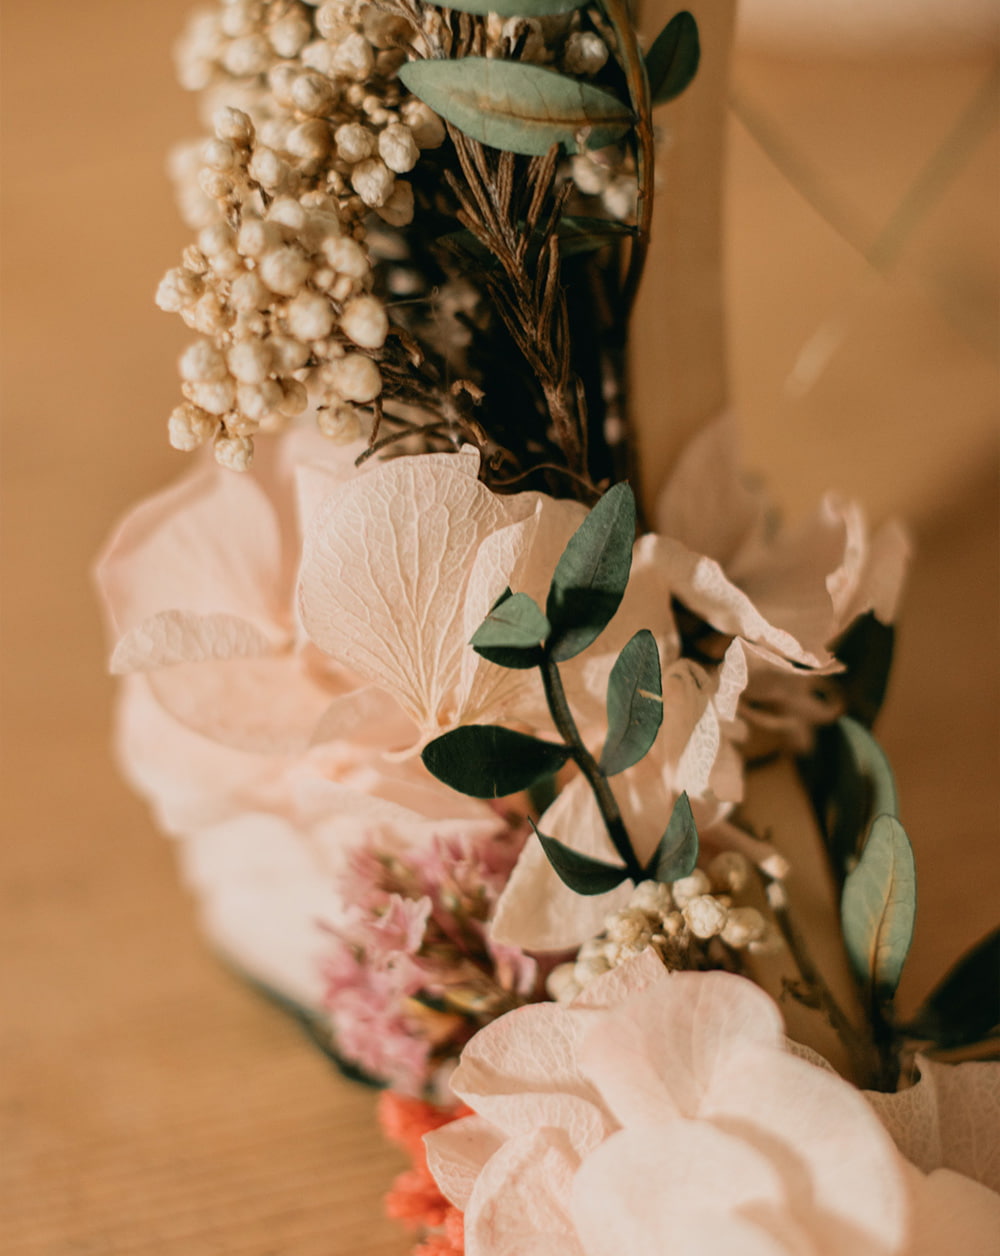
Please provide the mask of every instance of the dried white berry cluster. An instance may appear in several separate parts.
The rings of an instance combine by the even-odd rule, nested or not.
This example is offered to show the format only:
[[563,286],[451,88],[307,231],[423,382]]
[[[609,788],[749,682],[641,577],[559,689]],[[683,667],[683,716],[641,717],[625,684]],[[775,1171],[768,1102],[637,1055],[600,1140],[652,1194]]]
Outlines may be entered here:
[[421,101],[403,95],[395,75],[402,58],[399,21],[358,0],[308,6],[293,0],[226,0],[195,17],[179,50],[180,81],[216,106],[213,137],[201,146],[195,172],[200,200],[188,188],[180,199],[200,228],[197,241],[159,286],[158,305],[181,316],[200,337],[181,356],[184,401],[169,418],[170,443],[187,451],[212,438],[218,461],[237,470],[250,466],[255,432],[277,428],[314,401],[322,431],[336,439],[351,440],[359,431],[354,405],[371,403],[382,390],[381,374],[370,354],[382,348],[390,325],[382,302],[371,294],[371,260],[365,244],[365,219],[372,211],[392,226],[403,226],[413,218],[413,190],[403,176],[415,167],[421,148],[437,146],[445,138],[442,123]]
[[770,952],[780,943],[776,929],[756,907],[734,905],[733,898],[746,887],[751,866],[743,855],[729,851],[716,855],[705,870],[698,868],[690,875],[669,885],[647,880],[636,886],[626,907],[607,916],[602,934],[584,943],[574,961],[557,966],[550,975],[546,986],[552,998],[569,1003],[593,979],[654,946],[669,968],[690,968],[694,949],[716,938],[733,950],[755,953]]

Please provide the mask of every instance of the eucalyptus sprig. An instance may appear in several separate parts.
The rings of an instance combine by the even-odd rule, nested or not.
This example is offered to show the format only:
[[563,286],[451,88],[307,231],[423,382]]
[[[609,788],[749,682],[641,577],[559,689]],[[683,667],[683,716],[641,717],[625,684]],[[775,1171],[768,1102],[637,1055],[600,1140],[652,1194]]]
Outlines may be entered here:
[[627,879],[672,881],[690,874],[698,858],[698,836],[687,795],[679,797],[656,851],[645,864],[637,856],[608,779],[639,763],[652,747],[664,717],[659,653],[652,633],[641,629],[627,642],[614,663],[607,687],[607,735],[598,760],[586,746],[568,703],[559,667],[592,645],[615,615],[628,584],[636,525],[635,499],[629,486],[622,482],[607,491],[570,539],[553,573],[544,611],[529,595],[505,589],[471,639],[471,646],[486,660],[511,670],[539,669],[551,717],[562,741],[552,742],[497,725],[468,725],[452,730],[426,745],[422,758],[431,773],[457,791],[481,798],[500,797],[531,788],[551,778],[569,762],[575,763],[590,787],[621,865],[608,864],[574,850],[535,829],[548,859],[561,879],[574,891],[587,895],[606,893]]

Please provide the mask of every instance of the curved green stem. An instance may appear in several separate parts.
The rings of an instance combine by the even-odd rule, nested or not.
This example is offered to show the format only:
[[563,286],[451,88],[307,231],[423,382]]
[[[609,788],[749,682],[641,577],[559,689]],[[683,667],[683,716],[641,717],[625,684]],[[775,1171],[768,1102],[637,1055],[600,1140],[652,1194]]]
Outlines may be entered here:
[[644,871],[634,852],[617,803],[606,777],[602,773],[597,763],[583,742],[569,707],[557,665],[552,659],[546,658],[541,667],[546,698],[554,723],[593,792],[613,845],[623,861],[630,877],[636,884],[644,878]]

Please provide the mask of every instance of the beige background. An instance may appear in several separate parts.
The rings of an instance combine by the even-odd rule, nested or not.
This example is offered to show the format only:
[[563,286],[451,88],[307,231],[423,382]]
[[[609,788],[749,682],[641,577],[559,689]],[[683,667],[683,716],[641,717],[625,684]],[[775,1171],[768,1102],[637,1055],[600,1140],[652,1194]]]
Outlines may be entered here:
[[[379,1215],[379,1197],[398,1161],[375,1137],[370,1094],[335,1079],[289,1023],[221,972],[196,938],[191,904],[175,880],[169,847],[115,776],[106,752],[111,692],[86,568],[112,521],[131,502],[177,473],[184,460],[166,447],[163,424],[176,392],[173,361],[185,329],[152,306],[152,290],[185,241],[161,173],[166,146],[193,128],[193,106],[173,85],[168,49],[188,5],[177,0],[6,1],[3,16],[3,343],[4,365],[3,746],[5,857],[0,890],[4,1200],[0,1214],[0,1250],[20,1256],[102,1256],[106,1253],[259,1256],[390,1256],[408,1245]],[[997,214],[996,102],[959,123],[992,68],[987,52],[962,60],[871,64],[738,55],[735,79],[742,114],[850,238],[847,243],[777,170],[739,119],[730,121],[729,281],[734,390],[746,418],[748,451],[794,513],[830,484],[862,495],[875,518],[899,510],[911,520],[919,545],[883,737],[897,765],[906,821],[920,859],[922,912],[904,993],[909,1001],[1000,914],[998,835]],[[863,259],[937,148],[943,154],[883,275]],[[830,361],[812,381],[792,367],[806,346],[827,346]]]

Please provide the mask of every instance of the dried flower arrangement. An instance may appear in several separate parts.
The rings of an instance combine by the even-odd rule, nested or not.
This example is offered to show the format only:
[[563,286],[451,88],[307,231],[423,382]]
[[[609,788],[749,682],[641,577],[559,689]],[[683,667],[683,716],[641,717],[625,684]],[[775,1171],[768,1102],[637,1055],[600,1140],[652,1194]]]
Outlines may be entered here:
[[[871,730],[885,691],[909,543],[895,523],[870,534],[858,506],[829,496],[799,529],[786,531],[740,469],[731,419],[705,424],[655,499],[639,502],[628,483],[640,451],[628,402],[627,327],[649,251],[658,108],[683,93],[699,71],[700,29],[689,11],[676,14],[646,51],[623,0],[467,0],[450,9],[414,0],[224,0],[195,17],[178,53],[182,84],[200,93],[213,135],[173,159],[180,203],[197,236],[156,296],[198,334],[180,360],[183,400],[168,420],[175,448],[212,450],[176,485],[133,510],[109,543],[98,570],[122,681],[118,744],[125,770],[179,844],[212,937],[229,960],[292,1007],[317,1043],[348,1072],[386,1086],[384,1125],[416,1160],[388,1197],[393,1214],[421,1229],[424,1256],[688,1251],[932,1253],[947,1231],[952,1250],[988,1252],[1000,1225],[996,1148],[1000,1064],[934,1062],[955,1047],[988,1055],[1000,1025],[1000,932],[985,939],[903,1024],[893,1003],[914,926],[916,876],[891,770]],[[844,974],[829,974],[814,957],[813,923],[797,909],[786,835],[756,831],[743,803],[746,773],[778,759],[806,790],[839,903]]]

